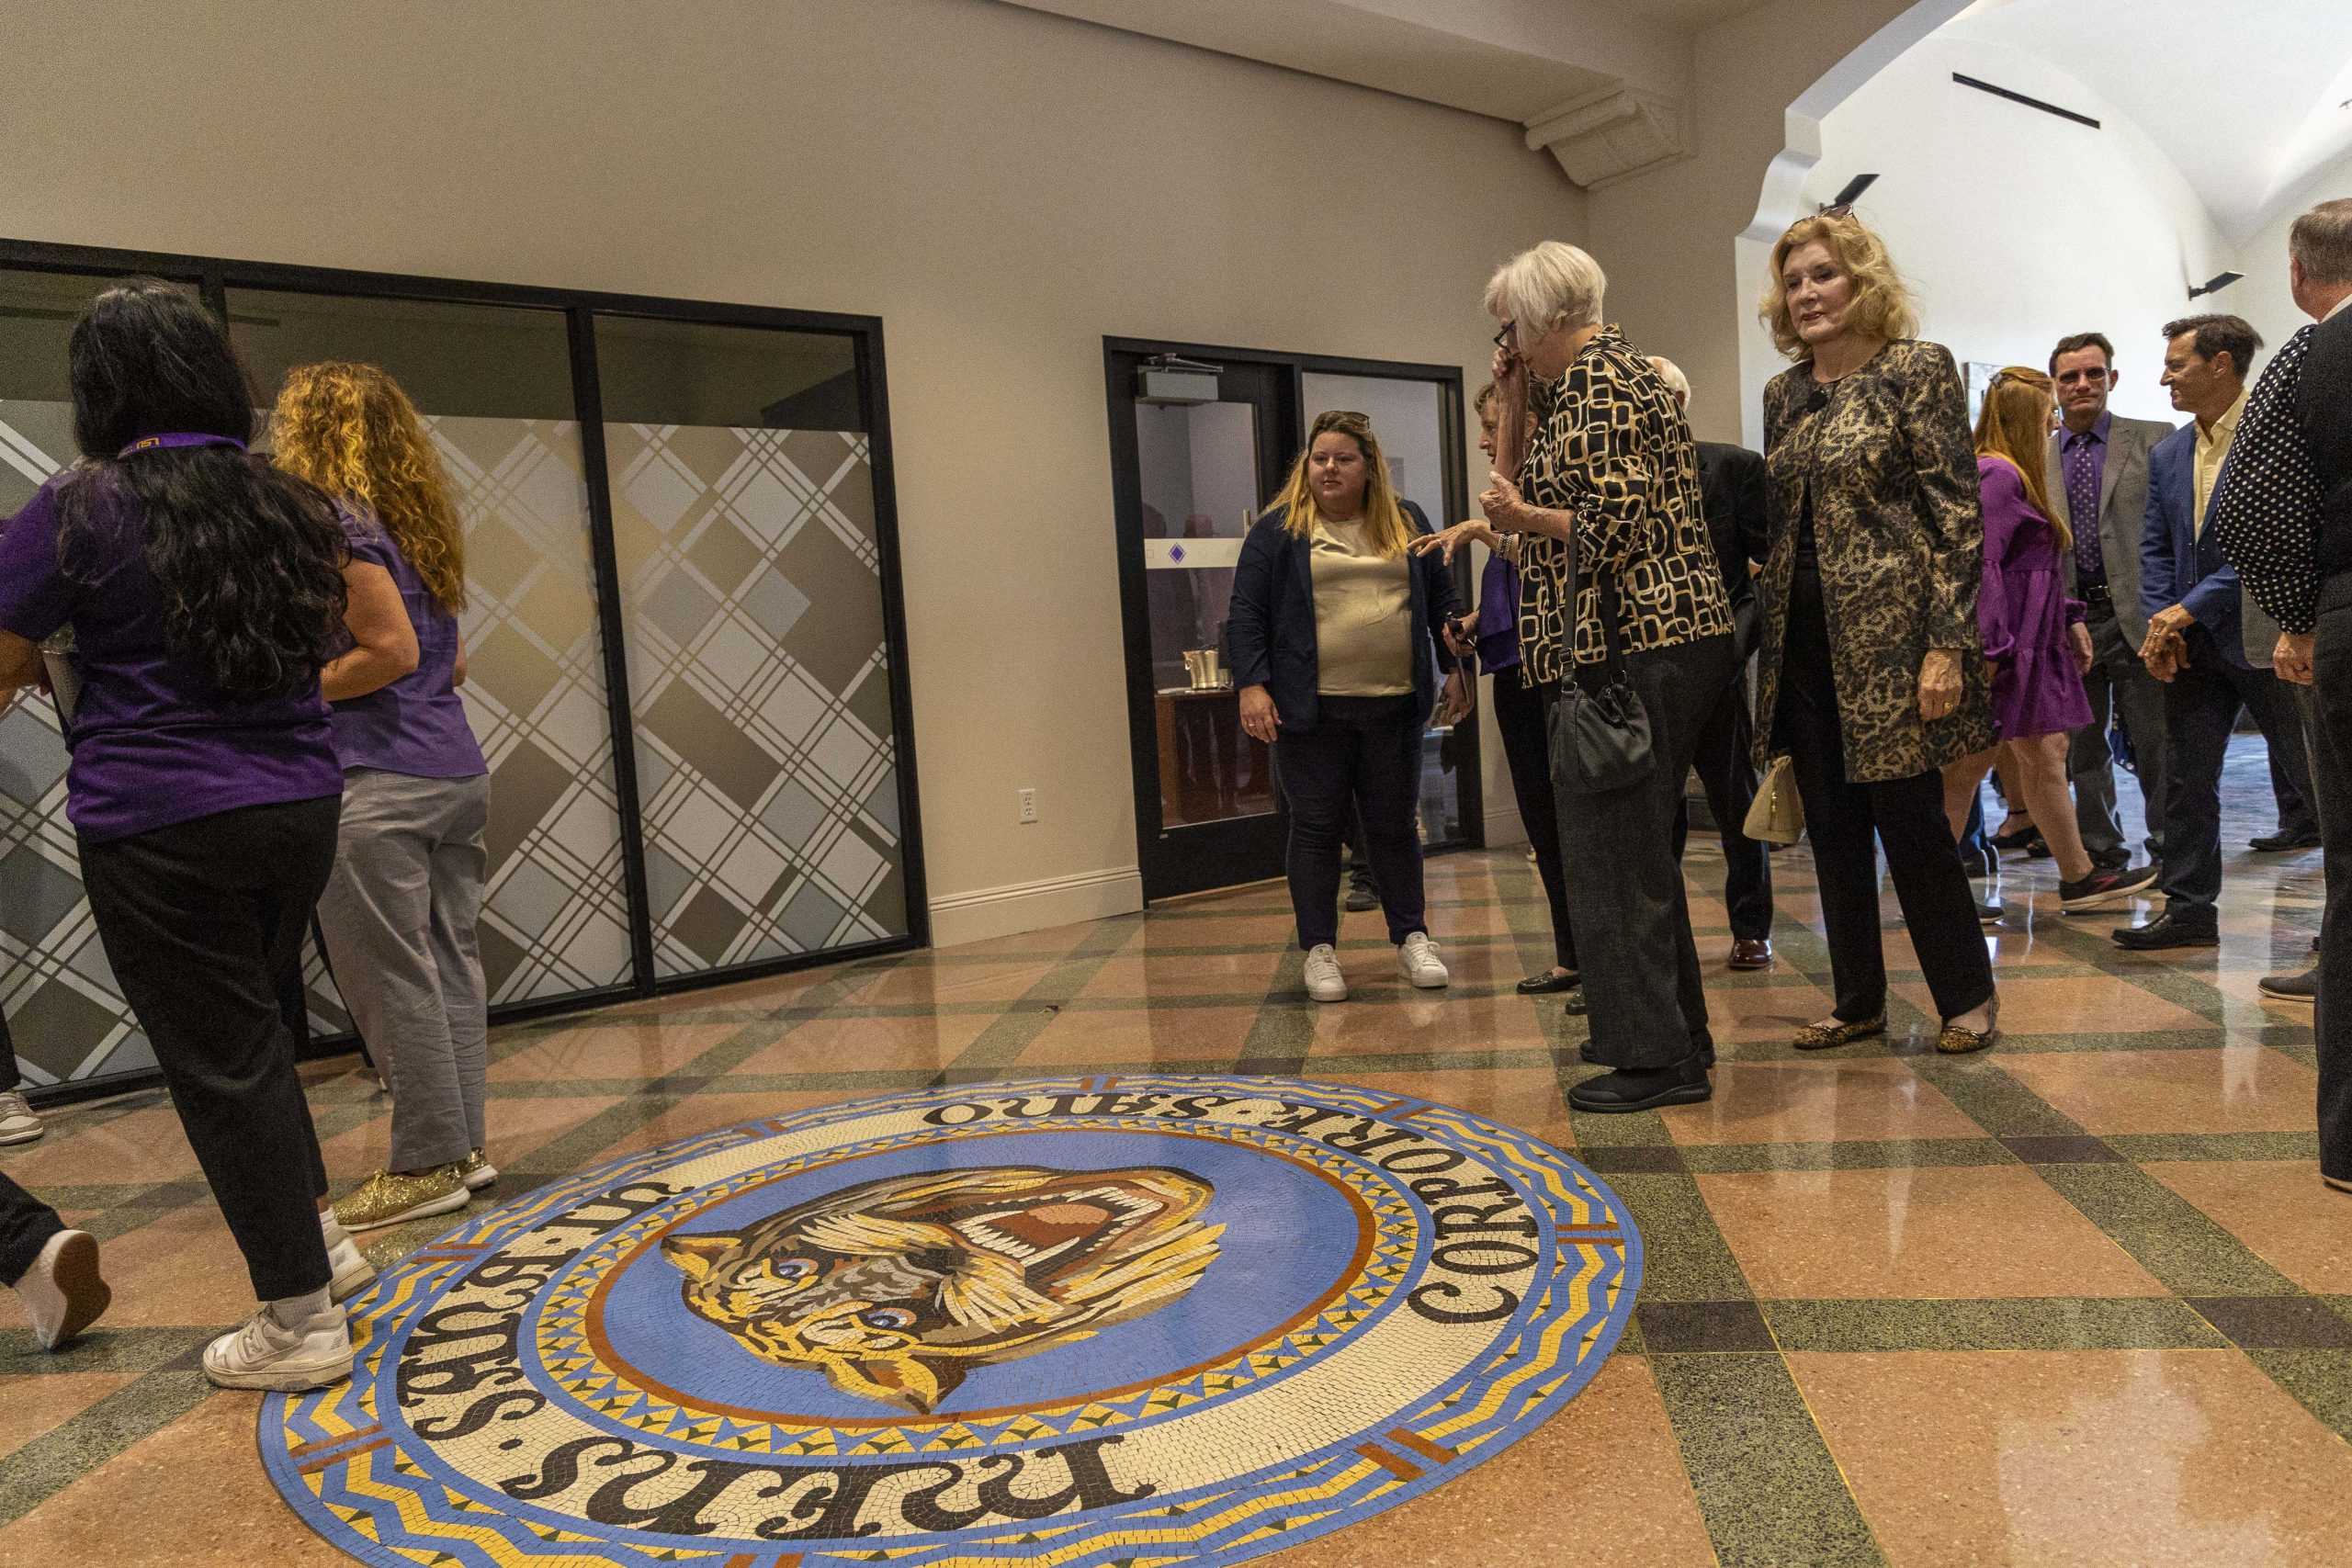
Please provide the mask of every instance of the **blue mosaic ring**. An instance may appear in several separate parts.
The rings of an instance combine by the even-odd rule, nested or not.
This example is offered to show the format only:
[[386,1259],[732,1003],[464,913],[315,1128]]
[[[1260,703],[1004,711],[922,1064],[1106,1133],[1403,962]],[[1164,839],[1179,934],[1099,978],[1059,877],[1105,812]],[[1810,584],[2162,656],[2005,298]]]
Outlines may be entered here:
[[1239,1562],[1381,1512],[1492,1456],[1555,1414],[1598,1371],[1630,1315],[1641,1271],[1640,1241],[1620,1201],[1590,1171],[1542,1141],[1456,1109],[1357,1088],[1255,1077],[1162,1075],[965,1086],[829,1106],[728,1129],[622,1159],[477,1215],[401,1262],[352,1306],[360,1364],[348,1384],[264,1404],[260,1446],[278,1490],[322,1536],[364,1562],[694,1564],[718,1568]]

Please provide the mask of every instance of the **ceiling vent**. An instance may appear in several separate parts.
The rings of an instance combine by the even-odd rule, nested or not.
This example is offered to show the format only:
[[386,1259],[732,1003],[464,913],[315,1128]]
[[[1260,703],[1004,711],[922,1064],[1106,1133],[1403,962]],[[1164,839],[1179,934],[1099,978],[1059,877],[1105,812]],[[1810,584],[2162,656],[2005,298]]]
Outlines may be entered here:
[[1550,151],[1575,185],[1587,189],[1599,188],[1683,158],[1688,152],[1684,108],[1678,100],[1620,86],[1584,96],[1526,122],[1529,149]]

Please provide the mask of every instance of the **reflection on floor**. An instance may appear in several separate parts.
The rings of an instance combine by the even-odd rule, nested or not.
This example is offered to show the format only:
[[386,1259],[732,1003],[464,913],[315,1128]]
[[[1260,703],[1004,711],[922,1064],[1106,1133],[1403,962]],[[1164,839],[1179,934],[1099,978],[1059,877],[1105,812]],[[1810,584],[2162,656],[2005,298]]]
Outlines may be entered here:
[[[1532,870],[1515,849],[1433,862],[1430,908],[1455,983],[1442,996],[1406,988],[1372,915],[1348,918],[1342,952],[1357,998],[1329,1009],[1305,1001],[1279,887],[1254,887],[1118,919],[498,1032],[492,1145],[508,1194],[613,1155],[768,1113],[891,1089],[1074,1069],[1256,1071],[1361,1085],[1455,1103],[1570,1147],[1627,1201],[1647,1243],[1642,1303],[1617,1355],[1558,1419],[1464,1479],[1372,1521],[1272,1559],[1282,1564],[1889,1563],[2344,1563],[2352,1552],[2352,1202],[2316,1179],[2310,1012],[2256,999],[2259,975],[2301,965],[2318,918],[2319,856],[2249,856],[2245,841],[2272,825],[2256,755],[2234,772],[2222,947],[2162,958],[2120,953],[2105,937],[2115,918],[2060,919],[2050,862],[2009,862],[2007,927],[1988,933],[2004,983],[2006,1043],[1985,1058],[1938,1058],[1924,993],[1889,899],[1888,947],[1898,990],[1892,1037],[1819,1059],[1789,1049],[1790,1032],[1827,1010],[1826,962],[1804,852],[1780,855],[1779,963],[1761,975],[1725,975],[1719,856],[1693,847],[1691,887],[1724,1061],[1712,1104],[1608,1119],[1565,1111],[1583,1026],[1510,990],[1549,951]],[[104,1238],[117,1303],[102,1329],[69,1356],[35,1353],[12,1298],[0,1297],[0,1562],[32,1563],[343,1562],[277,1502],[255,1459],[254,1399],[207,1390],[194,1351],[245,1308],[244,1278],[166,1105],[152,1093],[63,1111],[6,1168]],[[353,1180],[384,1156],[386,1102],[349,1063],[309,1075],[335,1180]],[[370,1245],[388,1260],[447,1224],[436,1220]]]

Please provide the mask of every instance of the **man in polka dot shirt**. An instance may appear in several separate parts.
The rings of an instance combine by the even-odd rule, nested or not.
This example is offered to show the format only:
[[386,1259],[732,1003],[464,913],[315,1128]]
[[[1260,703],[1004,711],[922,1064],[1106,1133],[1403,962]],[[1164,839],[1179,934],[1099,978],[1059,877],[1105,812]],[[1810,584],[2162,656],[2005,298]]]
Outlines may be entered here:
[[2300,329],[2277,355],[2245,406],[2223,493],[2211,525],[2240,574],[2243,587],[2277,618],[2281,628],[2273,662],[2279,676],[2303,693],[2319,804],[2327,893],[2316,981],[2320,1172],[2328,1187],[2352,1195],[2352,1005],[2331,1006],[2330,998],[2352,998],[2352,198],[2324,202],[2296,220],[2290,234],[2290,282],[2295,301],[2315,323]]

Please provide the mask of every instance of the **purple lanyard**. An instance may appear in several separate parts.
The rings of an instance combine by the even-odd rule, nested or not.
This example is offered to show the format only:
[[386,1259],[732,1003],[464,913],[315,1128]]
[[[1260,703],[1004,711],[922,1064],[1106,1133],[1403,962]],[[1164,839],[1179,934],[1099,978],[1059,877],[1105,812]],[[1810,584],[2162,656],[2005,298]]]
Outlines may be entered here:
[[198,433],[164,433],[141,437],[125,446],[118,454],[119,460],[141,452],[166,449],[208,446],[229,446],[243,452],[247,449],[245,443],[225,435]]

